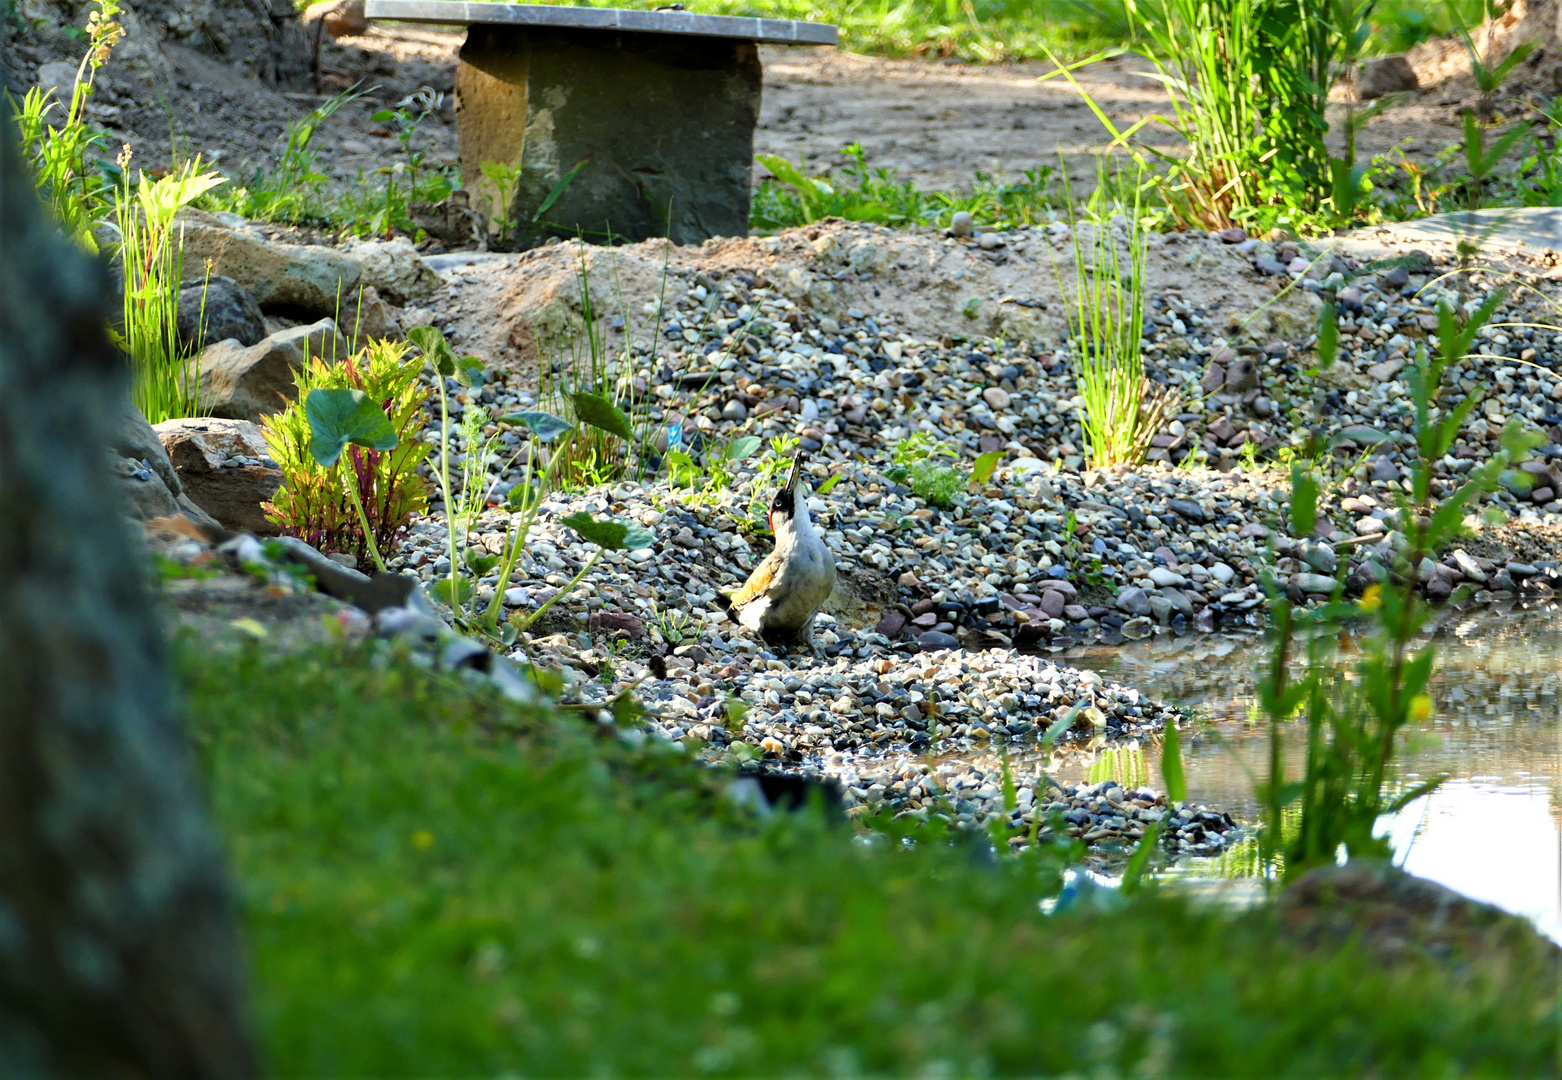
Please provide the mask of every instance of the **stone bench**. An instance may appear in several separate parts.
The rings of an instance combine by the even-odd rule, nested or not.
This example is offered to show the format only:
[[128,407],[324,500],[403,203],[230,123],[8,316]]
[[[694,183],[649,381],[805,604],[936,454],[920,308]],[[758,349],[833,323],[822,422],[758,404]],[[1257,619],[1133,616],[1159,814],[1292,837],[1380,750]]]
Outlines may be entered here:
[[[564,7],[455,0],[366,0],[368,18],[469,27],[456,74],[458,136],[464,184],[494,217],[500,194],[480,168],[485,161],[520,168],[510,214],[513,239],[522,247],[536,246],[552,236],[631,241],[667,236],[680,245],[748,233],[754,131],[760,110],[762,77],[757,44],[834,45],[838,31],[831,25],[662,11]],[[560,193],[560,183],[578,169]]]

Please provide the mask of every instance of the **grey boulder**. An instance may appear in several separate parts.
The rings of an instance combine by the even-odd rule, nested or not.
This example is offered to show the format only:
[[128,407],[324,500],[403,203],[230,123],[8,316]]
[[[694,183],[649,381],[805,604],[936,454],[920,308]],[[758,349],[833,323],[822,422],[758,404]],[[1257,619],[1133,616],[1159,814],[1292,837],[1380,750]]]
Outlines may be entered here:
[[409,239],[399,237],[389,241],[354,241],[347,247],[347,254],[361,264],[361,283],[375,289],[393,303],[404,304],[411,300],[429,298],[444,286],[443,279],[420,255]]
[[190,349],[233,338],[246,346],[256,345],[266,337],[265,322],[259,305],[248,291],[230,277],[214,276],[207,280],[195,279],[182,282],[177,315],[178,336],[182,345]]
[[1115,604],[1120,611],[1133,616],[1143,616],[1151,613],[1152,607],[1149,596],[1145,589],[1138,587],[1129,587],[1122,590],[1116,597]]
[[199,400],[202,408],[214,417],[254,421],[282,410],[297,394],[293,375],[315,357],[337,362],[348,355],[348,347],[332,319],[323,319],[309,326],[295,327],[273,334],[254,346],[245,347],[236,341],[222,341],[208,348],[191,363],[199,365]]
[[119,417],[113,427],[108,450],[112,457],[116,475],[120,476],[130,515],[142,521],[182,514],[202,528],[217,530],[220,524],[191,500],[185,492],[180,479],[155,431],[126,395],[121,401]]
[[180,216],[183,234],[186,271],[207,268],[212,275],[230,278],[249,291],[263,309],[290,309],[317,316],[334,315],[356,290],[362,277],[361,261],[324,245],[298,245],[273,242],[247,228],[232,228],[213,215],[183,210]]

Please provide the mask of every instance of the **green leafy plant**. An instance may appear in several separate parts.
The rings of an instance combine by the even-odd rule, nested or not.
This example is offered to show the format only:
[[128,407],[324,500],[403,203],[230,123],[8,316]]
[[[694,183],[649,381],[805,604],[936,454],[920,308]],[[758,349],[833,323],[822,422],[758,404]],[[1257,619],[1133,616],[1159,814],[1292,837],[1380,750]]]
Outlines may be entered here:
[[[113,336],[132,361],[132,400],[151,423],[199,414],[199,351],[203,342],[181,343],[178,330],[178,313],[184,270],[182,231],[175,222],[178,211],[226,180],[213,173],[202,173],[199,158],[154,181],[144,173],[132,189],[127,169],[116,204],[120,239],[117,255],[122,277],[122,322]],[[128,167],[128,153],[121,161]]]
[[675,609],[658,609],[653,606],[652,611],[656,626],[662,638],[668,645],[676,647],[695,635],[695,625],[692,616],[686,611]]
[[[771,438],[770,444],[755,462],[755,474],[750,484],[750,498],[746,520],[751,523],[765,520],[768,508],[768,497],[780,478],[786,475],[792,467],[793,459],[799,445],[798,437],[789,435],[776,435]],[[750,454],[761,445],[758,437],[748,436],[755,440],[744,456]],[[820,495],[828,490],[821,488]]]
[[[589,162],[590,156],[580,161],[560,177],[547,193],[529,220],[534,224],[542,222],[545,215],[563,196]],[[614,242],[612,236],[602,238],[610,243]],[[556,225],[552,227],[561,229],[565,227]]]
[[435,475],[446,509],[448,543],[449,577],[442,597],[457,612],[463,595],[459,574],[460,554],[464,547],[464,536],[459,535],[461,524],[460,506],[451,479],[451,442],[450,407],[447,381],[453,379],[461,386],[469,389],[481,386],[483,379],[483,364],[474,356],[457,357],[439,329],[429,326],[415,328],[407,333],[407,340],[418,349],[432,370],[440,404],[440,437]]
[[[1180,738],[1175,722],[1169,719],[1163,729],[1161,768],[1167,802],[1171,805],[1184,802],[1187,797],[1185,770],[1180,747]],[[1148,823],[1138,844],[1125,865],[1121,887],[1125,895],[1131,896],[1141,888],[1152,856],[1166,827],[1163,819]]]
[[[416,148],[414,144],[416,134],[428,117],[438,111],[444,103],[444,95],[425,87],[399,101],[394,108],[377,111],[369,117],[374,122],[392,125],[393,134],[402,148],[402,160],[376,171],[385,179],[379,193],[380,203],[362,221],[362,227],[372,234],[388,236],[398,227],[410,225],[410,205],[420,200],[437,202],[448,196],[454,185],[442,172],[433,171],[431,187],[425,175],[428,148]],[[372,205],[371,195],[359,207],[360,215]]]
[[1559,147],[1558,136],[1562,129],[1562,99],[1539,98],[1534,103],[1535,110],[1543,124],[1538,133],[1531,129],[1528,152],[1515,169],[1515,193],[1518,202],[1526,206],[1547,206],[1562,205],[1562,151]]
[[1536,38],[1522,42],[1499,61],[1492,62],[1493,37],[1496,31],[1495,21],[1505,7],[1495,0],[1482,0],[1482,14],[1487,25],[1487,37],[1485,55],[1476,44],[1467,23],[1452,0],[1445,0],[1445,7],[1454,25],[1454,31],[1465,49],[1471,64],[1471,75],[1481,96],[1476,107],[1482,119],[1490,119],[1494,95],[1514,69],[1534,52],[1540,43]]
[[[732,486],[737,465],[753,456],[763,443],[759,436],[739,436],[709,444],[699,462],[685,449],[669,449],[665,460],[673,486],[685,489],[690,493],[689,500],[696,504],[713,502],[718,494]],[[765,496],[762,487],[779,468],[769,456],[761,461],[764,472],[752,482],[749,520],[764,516],[755,512],[755,507],[763,503]]]
[[[644,407],[633,377],[637,364],[629,351],[633,333],[625,332],[623,348],[615,354],[608,349],[589,275],[586,246],[578,241],[577,279],[581,296],[581,319],[569,338],[570,359],[567,366],[548,361],[539,365],[538,398],[542,408],[572,420],[572,430],[564,435],[552,451],[563,458],[556,473],[559,483],[568,488],[591,486],[612,481],[628,473],[638,474],[649,454],[646,443],[650,426],[644,419]],[[663,269],[663,290],[668,275]]]
[[64,234],[91,251],[98,250],[91,230],[109,209],[121,168],[99,156],[108,141],[106,133],[90,128],[85,119],[85,106],[94,92],[96,75],[109,58],[112,49],[124,36],[124,28],[115,20],[121,8],[120,0],[100,0],[88,14],[86,28],[87,50],[78,67],[65,113],[57,122],[52,115],[62,107],[53,88],[35,87],[28,91],[15,115],[23,154],[29,161],[36,185]]
[[[1341,166],[1332,165],[1326,140],[1328,92],[1354,64],[1366,40],[1372,0],[1163,0],[1127,6],[1137,40],[1170,95],[1170,113],[1146,116],[1121,130],[1072,74],[1080,66],[1122,54],[1123,49],[1111,49],[1069,65],[1049,54],[1057,69],[1049,76],[1066,78],[1111,135],[1111,146],[1125,148],[1146,171],[1153,157],[1165,167],[1153,180],[1172,215],[1184,226],[1216,229],[1244,223],[1266,227],[1280,220],[1294,224],[1312,219],[1336,194],[1352,202],[1365,177],[1354,172],[1354,128],[1366,119],[1351,113],[1349,145]],[[1133,143],[1133,137],[1148,123],[1159,122],[1186,141],[1187,156],[1176,157]]]
[[[287,535],[297,536],[320,549],[341,551],[366,559],[392,543],[414,514],[428,509],[427,487],[416,471],[429,454],[429,446],[418,437],[428,392],[419,385],[420,363],[408,362],[405,344],[377,340],[346,359],[316,358],[294,375],[298,398],[281,412],[262,419],[262,426],[268,448],[283,475],[283,483],[266,506],[267,516]],[[384,450],[350,442],[332,465],[323,467],[311,448],[316,437],[305,403],[316,390],[357,390],[382,411],[397,439],[393,449]]]
[[934,506],[949,507],[966,486],[966,479],[947,462],[957,460],[958,454],[954,449],[935,440],[925,433],[917,432],[895,445],[891,452],[892,467],[884,474],[894,482],[906,484],[915,494]]
[[[1265,815],[1259,850],[1266,863],[1282,863],[1287,878],[1313,866],[1333,863],[1342,847],[1349,857],[1380,857],[1389,853],[1388,840],[1373,834],[1377,821],[1437,787],[1438,777],[1391,794],[1390,769],[1401,731],[1430,717],[1433,706],[1427,688],[1436,656],[1433,645],[1416,645],[1428,617],[1417,588],[1424,560],[1438,553],[1461,530],[1466,512],[1543,438],[1510,424],[1498,453],[1471,471],[1464,483],[1439,501],[1432,494],[1433,464],[1448,453],[1481,397],[1472,393],[1453,403],[1439,403],[1444,376],[1467,355],[1476,335],[1505,297],[1501,290],[1476,307],[1462,327],[1449,306],[1440,304],[1438,346],[1434,357],[1421,345],[1409,378],[1415,413],[1415,455],[1408,493],[1399,493],[1398,523],[1404,538],[1395,548],[1391,566],[1379,568],[1379,582],[1366,588],[1358,604],[1344,601],[1344,581],[1336,586],[1332,602],[1303,613],[1293,608],[1277,581],[1267,579],[1274,643],[1258,684],[1259,703],[1270,724],[1268,777],[1256,786]],[[1300,463],[1293,466],[1288,522],[1294,537],[1310,537],[1318,522],[1319,483],[1313,472]],[[1355,681],[1333,679],[1328,656],[1346,619],[1366,622],[1356,635],[1359,652]],[[1305,768],[1301,779],[1289,779],[1284,766],[1285,731],[1291,718],[1300,716],[1305,725]],[[1293,673],[1293,652],[1304,641],[1308,663],[1300,676]]]
[[[479,387],[484,379],[481,362],[474,357],[457,357],[438,328],[421,327],[407,334],[434,372],[439,391],[441,426],[435,474],[446,507],[449,574],[430,589],[435,598],[449,605],[459,624],[497,636],[509,644],[573,589],[607,550],[633,550],[651,544],[651,533],[641,527],[599,521],[586,513],[573,514],[562,522],[599,549],[580,571],[546,603],[528,615],[517,614],[501,628],[502,597],[517,566],[548,490],[556,483],[563,456],[556,451],[544,455],[544,445],[569,440],[577,424],[541,410],[502,416],[496,421],[528,432],[523,481],[512,488],[502,508],[508,513],[501,555],[496,556],[466,545],[467,536],[485,507],[493,487],[487,479],[494,441],[484,431],[489,419],[481,410],[468,406],[463,428],[467,448],[459,494],[451,478],[450,400],[445,381],[452,379],[465,388]],[[622,438],[628,433],[628,419],[608,400],[578,393],[572,402],[578,421]],[[497,570],[495,593],[485,609],[465,606],[475,597],[474,582]],[[546,456],[546,465],[536,466]]]
[[1480,208],[1484,186],[1500,162],[1516,144],[1528,136],[1530,128],[1527,122],[1518,123],[1502,134],[1489,147],[1486,142],[1485,130],[1473,110],[1466,110],[1463,115],[1465,141],[1464,148],[1469,177],[1467,184],[1467,208],[1472,211]]
[[498,234],[500,244],[508,244],[516,222],[511,217],[515,195],[522,170],[520,164],[508,164],[496,161],[483,161],[480,166],[483,175],[492,184],[494,192],[491,220]]
[[854,142],[840,149],[847,163],[833,176],[807,176],[805,163],[794,164],[773,155],[758,155],[756,159],[770,174],[755,192],[751,213],[752,226],[759,230],[774,230],[808,224],[830,216],[892,225],[949,224],[954,213],[966,211],[977,226],[1006,227],[1048,221],[1058,200],[1051,167],[1027,170],[1020,181],[998,181],[978,171],[969,191],[925,191],[913,181],[899,179],[894,169],[867,166],[864,147]]
[[[353,444],[372,451],[393,451],[398,443],[398,435],[380,405],[357,389],[318,389],[309,392],[305,399],[305,412],[311,431],[310,455],[323,470],[335,466],[348,445]],[[344,489],[356,512],[369,551],[381,573],[388,571],[373,539],[373,529],[359,496],[354,469],[344,471]]]

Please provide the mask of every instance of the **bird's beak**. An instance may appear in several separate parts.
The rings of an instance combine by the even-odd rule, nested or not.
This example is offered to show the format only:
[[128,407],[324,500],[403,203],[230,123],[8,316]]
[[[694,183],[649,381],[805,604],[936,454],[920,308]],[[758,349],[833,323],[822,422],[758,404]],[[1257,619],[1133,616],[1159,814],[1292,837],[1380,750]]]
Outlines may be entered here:
[[786,487],[791,490],[797,490],[801,484],[802,476],[803,457],[799,455],[795,457],[787,480]]

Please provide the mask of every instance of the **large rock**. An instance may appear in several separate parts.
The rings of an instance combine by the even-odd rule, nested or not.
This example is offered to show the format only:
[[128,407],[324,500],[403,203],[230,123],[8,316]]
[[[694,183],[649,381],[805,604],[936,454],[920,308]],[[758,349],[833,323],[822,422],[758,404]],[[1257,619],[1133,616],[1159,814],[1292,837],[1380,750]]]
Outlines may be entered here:
[[359,36],[366,33],[370,25],[366,17],[364,0],[320,0],[307,6],[301,17],[305,27],[313,30],[315,21],[322,21],[323,29],[335,39],[347,36]]
[[260,427],[248,421],[209,417],[169,420],[154,427],[158,437],[189,498],[229,530],[272,536],[278,532],[277,526],[267,520],[260,504],[270,501],[284,478],[271,458]]
[[142,462],[156,474],[164,487],[176,495],[182,492],[182,486],[157,434],[145,417],[126,394],[120,399],[119,412],[112,427],[108,449],[121,458]]
[[178,340],[189,350],[233,338],[245,346],[256,345],[267,336],[261,308],[249,291],[229,277],[214,276],[209,279],[193,279],[182,282],[177,316]]
[[389,241],[355,241],[348,246],[347,254],[361,263],[361,283],[372,287],[394,303],[404,304],[411,300],[428,298],[443,287],[443,281],[435,270],[424,260],[410,241],[402,236]]
[[269,336],[257,345],[245,347],[234,341],[225,341],[209,347],[193,363],[199,363],[199,399],[202,407],[214,417],[254,421],[280,410],[297,395],[293,374],[304,367],[312,356],[338,361],[348,355],[348,346],[332,319],[323,319],[313,325],[291,328]]
[[1359,100],[1373,100],[1394,93],[1417,91],[1420,87],[1416,71],[1404,55],[1392,55],[1373,59],[1363,62],[1356,74],[1355,87]]
[[143,521],[176,516],[180,513],[180,506],[177,498],[170,490],[159,475],[143,460],[121,457],[116,460],[114,472],[121,479],[130,515],[135,519]]
[[211,215],[184,210],[180,220],[184,227],[185,271],[198,274],[209,262],[211,274],[230,278],[248,290],[263,308],[295,311],[318,316],[333,315],[356,290],[362,277],[361,261],[327,246],[283,244],[271,241],[247,229],[227,227]]
[[179,477],[157,433],[127,396],[121,398],[119,415],[111,428],[108,449],[113,456],[115,474],[121,478],[132,516],[142,520],[179,515],[186,516],[203,528],[217,530],[220,524],[187,496]]

